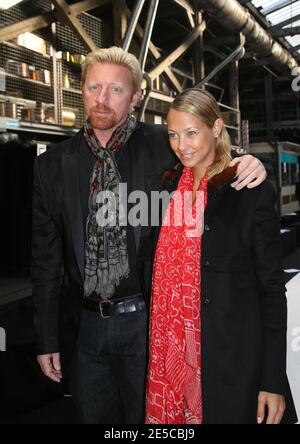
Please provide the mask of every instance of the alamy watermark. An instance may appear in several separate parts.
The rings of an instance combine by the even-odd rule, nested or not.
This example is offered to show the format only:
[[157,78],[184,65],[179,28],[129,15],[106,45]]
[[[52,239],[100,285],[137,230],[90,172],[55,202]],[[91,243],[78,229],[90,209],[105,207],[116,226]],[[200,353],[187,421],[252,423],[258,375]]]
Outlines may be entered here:
[[186,191],[183,193],[177,191],[173,193],[153,191],[148,195],[143,191],[135,191],[128,194],[128,188],[126,183],[120,183],[117,194],[111,191],[103,191],[98,193],[96,200],[98,207],[96,215],[96,219],[98,226],[102,227],[113,226],[117,226],[117,213],[119,213],[119,226],[130,226],[135,227],[139,226],[148,227],[166,226],[185,227],[187,236],[192,237],[197,237],[201,236],[203,229],[204,205],[204,193],[200,190],[193,195],[193,191]]
[[5,352],[6,350],[6,332],[4,328],[0,327],[0,352]]
[[295,327],[292,331],[291,335],[292,335],[293,338],[291,344],[292,351],[296,352],[300,352],[300,327]]
[[294,92],[299,92],[300,90],[300,74],[299,69],[300,68],[296,67],[292,70],[292,73],[291,73],[294,78],[291,85]]

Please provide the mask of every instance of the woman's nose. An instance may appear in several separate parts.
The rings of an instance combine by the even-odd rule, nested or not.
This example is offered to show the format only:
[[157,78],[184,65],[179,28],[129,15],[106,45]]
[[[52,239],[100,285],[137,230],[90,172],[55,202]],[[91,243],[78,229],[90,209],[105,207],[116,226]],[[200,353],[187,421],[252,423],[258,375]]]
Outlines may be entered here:
[[185,141],[183,136],[180,136],[178,139],[177,150],[181,152],[184,152],[185,150]]

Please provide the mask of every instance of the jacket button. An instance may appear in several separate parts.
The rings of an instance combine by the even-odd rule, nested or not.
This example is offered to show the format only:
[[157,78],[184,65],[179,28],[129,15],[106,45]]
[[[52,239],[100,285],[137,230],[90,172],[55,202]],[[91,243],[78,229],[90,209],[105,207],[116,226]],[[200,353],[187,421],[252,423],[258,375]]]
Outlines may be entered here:
[[205,224],[204,229],[206,231],[210,231],[210,226],[207,224]]
[[210,299],[206,298],[203,300],[203,303],[207,305],[208,304],[210,303]]
[[205,261],[204,263],[204,267],[207,268],[209,268],[211,264],[210,263],[209,261]]

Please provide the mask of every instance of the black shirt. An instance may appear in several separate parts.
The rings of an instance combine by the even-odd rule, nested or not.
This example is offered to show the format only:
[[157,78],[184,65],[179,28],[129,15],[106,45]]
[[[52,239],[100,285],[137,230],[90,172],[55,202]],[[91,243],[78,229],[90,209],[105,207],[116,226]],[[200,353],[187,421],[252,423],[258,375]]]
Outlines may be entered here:
[[[123,298],[142,293],[140,280],[138,271],[136,247],[133,229],[130,225],[127,228],[127,246],[129,259],[130,271],[128,278],[123,278],[118,286],[112,299]],[[80,195],[85,238],[86,242],[86,223],[88,215],[88,206],[90,191],[90,181],[96,159],[89,148],[84,139],[80,147],[79,179],[80,181]],[[123,183],[128,183],[131,169],[127,146],[125,146],[121,151],[116,152],[115,156],[119,172]]]

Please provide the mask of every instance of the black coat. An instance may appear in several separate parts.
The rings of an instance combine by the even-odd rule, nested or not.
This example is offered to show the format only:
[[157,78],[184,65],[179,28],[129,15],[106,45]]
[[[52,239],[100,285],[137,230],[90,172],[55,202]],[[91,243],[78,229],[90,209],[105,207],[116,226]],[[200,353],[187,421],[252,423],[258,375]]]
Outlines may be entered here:
[[[237,192],[230,186],[236,171],[229,168],[209,182],[208,201],[204,218],[204,231],[202,239],[201,280],[202,302],[202,371],[204,423],[256,423],[257,402],[259,390],[285,395],[287,406],[284,422],[296,422],[296,414],[286,375],[286,348],[287,308],[281,260],[280,230],[279,221],[275,207],[276,199],[272,185],[267,182],[252,190],[247,189]],[[180,166],[173,181],[166,184],[165,188],[171,192],[176,190],[182,170]],[[159,229],[156,234],[157,241]]]
[[[83,134],[81,130],[75,137],[59,144],[37,158],[35,165],[35,175],[33,201],[32,281],[33,285],[34,317],[37,334],[38,354],[61,352],[63,374],[67,373],[77,341],[83,297],[84,267],[84,232],[79,185],[79,148],[83,140]],[[169,146],[166,130],[163,126],[139,124],[128,142],[128,151],[132,168],[129,176],[128,191],[141,190],[149,194],[157,185],[164,170],[174,166],[175,160]],[[134,233],[138,256],[138,263],[142,281],[148,284],[150,272],[144,253],[145,245],[147,245],[151,229],[136,227]]]

